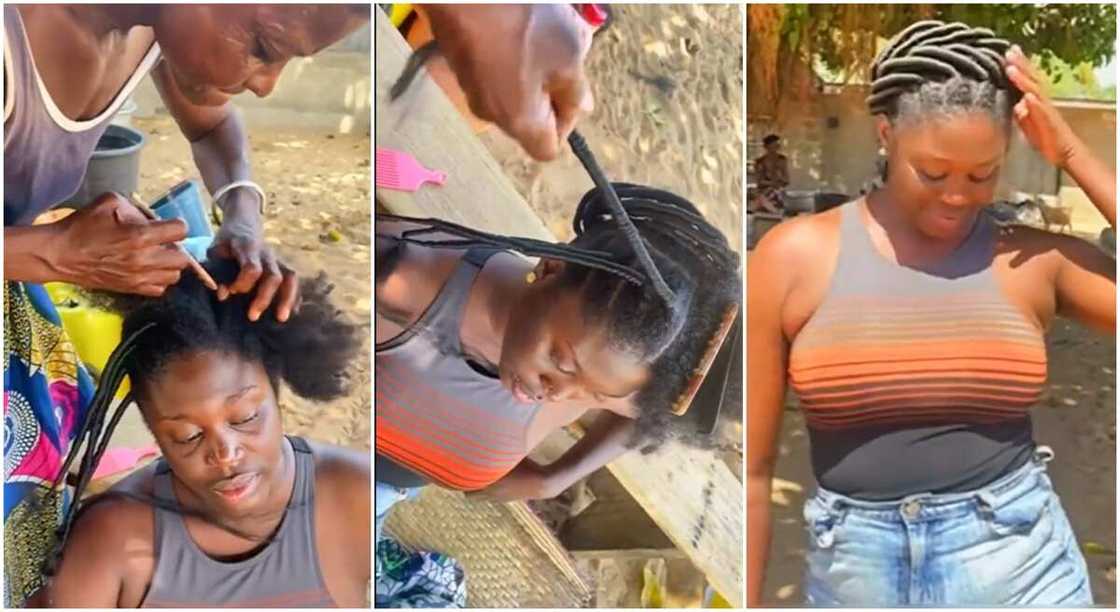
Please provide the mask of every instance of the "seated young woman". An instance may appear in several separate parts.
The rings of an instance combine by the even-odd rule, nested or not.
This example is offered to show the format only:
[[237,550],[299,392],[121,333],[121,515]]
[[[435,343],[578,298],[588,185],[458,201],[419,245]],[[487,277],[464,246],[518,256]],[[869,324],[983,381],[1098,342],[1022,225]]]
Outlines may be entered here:
[[[376,372],[377,534],[391,506],[430,483],[502,500],[551,497],[631,448],[658,443],[671,435],[674,416],[686,410],[697,380],[697,365],[724,336],[738,308],[741,287],[738,257],[721,234],[688,201],[665,191],[628,184],[614,185],[627,216],[634,226],[641,253],[596,188],[583,197],[574,218],[575,240],[565,245],[489,234],[443,222],[380,215],[376,227]],[[526,457],[549,435],[594,410],[601,412],[580,441],[558,460],[544,466]]]
[[[252,323],[247,315],[251,297],[234,295],[221,302],[192,275],[186,275],[159,300],[116,300],[125,314],[122,345],[103,373],[102,385],[115,386],[113,367],[129,375],[135,401],[162,452],[162,458],[85,503],[59,549],[60,557],[47,562],[49,604],[58,607],[366,607],[370,575],[369,454],[284,435],[279,400],[282,381],[297,396],[324,401],[346,394],[345,367],[360,354],[360,328],[349,323],[327,299],[330,288],[322,278],[303,282],[301,307],[283,324],[269,313]],[[233,281],[237,266],[220,262],[206,265],[219,284]],[[83,463],[80,490],[94,466]],[[86,427],[98,428],[105,420],[95,416]]]

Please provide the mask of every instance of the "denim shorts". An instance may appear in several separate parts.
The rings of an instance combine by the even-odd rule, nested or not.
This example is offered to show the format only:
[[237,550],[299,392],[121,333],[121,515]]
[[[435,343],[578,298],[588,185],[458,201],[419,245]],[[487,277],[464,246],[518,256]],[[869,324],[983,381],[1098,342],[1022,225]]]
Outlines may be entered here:
[[402,501],[416,497],[424,487],[410,488],[402,488],[375,480],[375,542],[380,538],[384,523],[392,507]]
[[814,606],[898,607],[903,606],[1089,606],[1093,604],[1087,566],[1044,465],[1054,456],[1049,448],[1039,446],[1032,461],[983,488],[970,492],[947,494],[920,494],[893,501],[871,502],[853,499],[822,489],[805,504],[804,513],[809,534],[805,588],[807,604]]

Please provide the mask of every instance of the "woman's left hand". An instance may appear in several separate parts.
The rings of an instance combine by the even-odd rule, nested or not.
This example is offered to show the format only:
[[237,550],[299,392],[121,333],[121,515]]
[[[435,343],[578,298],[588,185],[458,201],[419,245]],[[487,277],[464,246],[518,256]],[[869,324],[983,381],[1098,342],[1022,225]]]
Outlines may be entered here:
[[1006,74],[1011,83],[1023,93],[1023,98],[1014,106],[1013,115],[1017,124],[1030,144],[1053,165],[1064,169],[1081,145],[1080,141],[1051,100],[1042,92],[1037,70],[1017,45],[1006,51]]
[[466,493],[468,498],[500,502],[505,502],[535,499],[544,499],[555,497],[559,492],[553,491],[551,486],[547,469],[528,459],[524,459],[510,472],[498,481],[483,489]]
[[277,320],[283,322],[288,320],[292,312],[298,308],[299,297],[299,284],[297,275],[279,260],[263,239],[260,218],[256,214],[227,214],[208,252],[208,256],[236,260],[241,270],[232,284],[218,286],[218,300],[225,300],[229,295],[250,293],[255,289],[255,296],[250,305],[248,317],[255,322],[275,301]]

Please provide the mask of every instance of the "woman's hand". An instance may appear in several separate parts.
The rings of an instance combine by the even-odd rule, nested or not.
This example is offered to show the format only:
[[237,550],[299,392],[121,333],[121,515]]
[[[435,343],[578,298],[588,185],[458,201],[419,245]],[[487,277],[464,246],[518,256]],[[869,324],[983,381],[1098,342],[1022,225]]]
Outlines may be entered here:
[[467,493],[468,498],[502,502],[552,498],[559,494],[551,485],[548,469],[535,463],[529,459],[523,459],[515,468],[500,480],[482,490]]
[[150,296],[161,296],[168,286],[179,281],[181,270],[189,265],[189,258],[173,244],[187,236],[187,226],[182,220],[150,221],[126,199],[115,193],[106,193],[97,198],[92,204],[77,211],[58,222],[59,238],[42,247],[50,251],[47,258],[55,272],[56,280],[74,283],[87,288]]
[[1065,169],[1077,151],[1082,146],[1081,142],[1049,98],[1041,91],[1037,70],[1017,45],[1007,51],[1005,68],[1008,79],[1023,93],[1023,97],[1014,107],[1013,114],[1017,124],[1030,144],[1049,162],[1059,168]]
[[1114,164],[1105,165],[1076,135],[1049,99],[1041,92],[1036,70],[1018,47],[1014,46],[1007,53],[1007,75],[1010,81],[1023,92],[1023,99],[1014,107],[1015,120],[1029,142],[1051,163],[1070,175],[1112,227],[1116,228],[1116,180]]
[[595,30],[568,4],[504,4],[500,5],[427,5],[422,8],[431,21],[433,34],[467,98],[471,111],[481,119],[495,123],[518,142],[537,160],[554,159],[579,117],[592,109],[593,99],[583,66]]
[[[218,300],[226,300],[230,295],[256,292],[248,312],[250,320],[256,321],[275,300],[277,321],[285,322],[298,305],[299,295],[299,284],[297,275],[281,262],[263,240],[259,214],[239,214],[235,211],[247,208],[230,206],[208,253],[209,257],[237,260],[240,271],[236,279],[230,285],[220,285],[218,289]],[[235,192],[230,194],[230,198],[241,195]]]

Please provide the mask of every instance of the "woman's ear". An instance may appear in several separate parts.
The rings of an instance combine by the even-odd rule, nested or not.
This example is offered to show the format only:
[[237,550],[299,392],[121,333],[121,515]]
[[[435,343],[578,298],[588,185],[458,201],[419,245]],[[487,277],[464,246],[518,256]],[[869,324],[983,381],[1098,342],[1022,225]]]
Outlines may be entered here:
[[534,274],[537,280],[543,280],[561,273],[566,267],[566,263],[562,261],[552,259],[542,258],[538,263],[534,270]]
[[881,153],[884,153],[889,150],[893,137],[893,127],[890,122],[885,116],[880,114],[876,116],[876,132]]

